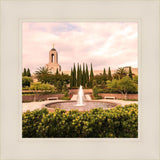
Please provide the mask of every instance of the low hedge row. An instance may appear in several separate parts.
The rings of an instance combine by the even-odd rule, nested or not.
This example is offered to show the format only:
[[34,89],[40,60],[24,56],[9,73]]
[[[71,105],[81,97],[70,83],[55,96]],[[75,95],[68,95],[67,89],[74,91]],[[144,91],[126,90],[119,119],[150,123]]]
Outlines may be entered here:
[[129,138],[138,138],[138,104],[131,104],[124,107],[118,106],[112,109],[104,110],[101,108],[96,108],[89,111],[91,112],[80,112],[76,110],[72,110],[68,112],[64,110],[56,109],[56,111],[50,114],[47,109],[43,108],[42,110],[26,111],[28,112],[23,113],[22,123],[23,133],[23,138],[27,138],[32,137],[36,138],[58,137],[56,138],[63,137],[88,137],[92,138],[96,137],[103,138],[120,138],[124,137]]

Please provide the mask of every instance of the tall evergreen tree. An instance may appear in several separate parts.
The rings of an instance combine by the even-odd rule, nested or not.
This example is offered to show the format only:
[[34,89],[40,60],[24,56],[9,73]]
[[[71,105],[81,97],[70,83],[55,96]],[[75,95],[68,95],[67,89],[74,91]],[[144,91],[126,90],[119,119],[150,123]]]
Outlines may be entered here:
[[89,82],[89,74],[88,69],[88,65],[86,63],[86,83],[88,88]]
[[22,76],[28,76],[26,74],[27,72],[25,67],[24,70],[22,74]]
[[104,67],[103,76],[103,80],[104,82],[102,83],[106,83],[107,78],[106,69]]
[[90,76],[89,85],[91,88],[93,85],[94,74],[93,71],[92,63],[91,64]]
[[74,62],[73,75],[73,86],[76,87],[76,69],[75,64]]
[[92,64],[91,62],[91,66],[90,75],[90,79],[93,79],[94,77],[93,69]]
[[78,62],[77,69],[77,87],[81,86],[80,85],[80,81],[79,76],[80,73],[79,72],[79,64]]
[[129,67],[129,76],[132,80],[133,79],[131,67]]
[[57,67],[56,74],[57,76],[59,74],[58,69]]
[[106,76],[106,71],[104,67],[103,75]]
[[26,74],[26,76],[31,77],[30,69],[28,67]]
[[82,70],[81,65],[80,63],[79,70],[79,84],[82,85]]
[[84,63],[83,62],[83,70],[82,83],[85,88],[86,80],[85,67]]
[[108,73],[108,80],[112,80],[112,77],[110,68],[109,66]]
[[73,71],[71,67],[71,71],[70,84],[70,88],[74,87],[73,86]]

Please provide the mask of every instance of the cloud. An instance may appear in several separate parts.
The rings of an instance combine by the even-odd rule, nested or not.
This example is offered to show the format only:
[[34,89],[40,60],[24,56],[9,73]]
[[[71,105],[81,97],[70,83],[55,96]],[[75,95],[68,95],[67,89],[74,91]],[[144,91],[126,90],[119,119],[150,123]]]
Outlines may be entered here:
[[133,67],[137,67],[138,44],[137,43],[137,23],[103,22],[99,23],[88,22],[84,23],[23,23],[23,41],[22,45],[23,63],[23,68],[30,68],[32,73],[40,66],[43,66],[48,63],[49,59],[49,52],[52,47],[53,42],[58,53],[59,59],[59,63],[63,70],[70,70],[74,63],[83,63],[83,62],[88,64],[93,63],[94,70],[103,70],[104,66],[106,68],[110,67],[114,69],[118,67],[126,65],[130,65]]

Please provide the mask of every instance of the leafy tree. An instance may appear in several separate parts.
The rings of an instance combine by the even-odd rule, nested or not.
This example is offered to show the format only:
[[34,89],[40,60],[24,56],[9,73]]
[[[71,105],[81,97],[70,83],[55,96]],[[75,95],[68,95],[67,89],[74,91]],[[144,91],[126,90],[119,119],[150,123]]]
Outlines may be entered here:
[[133,77],[133,79],[134,83],[138,85],[138,76],[137,75]]
[[66,83],[65,81],[62,87],[62,93],[66,92],[67,90],[68,92],[68,88]]
[[65,81],[62,87],[62,92],[64,95],[64,97],[68,97],[69,95],[69,91],[66,83]]
[[101,74],[97,75],[94,76],[94,81],[95,79],[98,85],[102,85],[102,83],[107,81],[107,75]]
[[98,97],[98,89],[95,85],[93,88],[93,95],[94,97]]
[[56,88],[58,93],[60,93],[62,90],[62,86],[61,81],[57,81],[57,85]]
[[27,73],[26,71],[26,76],[31,77],[30,69],[28,67]]
[[96,86],[97,86],[97,82],[94,78],[92,85],[93,87]]
[[22,87],[26,87],[27,85],[29,88],[32,81],[32,79],[31,78],[27,76],[23,76],[22,79]]
[[102,81],[101,85],[103,89],[104,89],[106,85],[105,81]]
[[129,67],[129,76],[132,80],[133,79],[131,67]]
[[128,76],[126,76],[119,80],[114,79],[113,81],[107,84],[108,88],[112,89],[116,89],[117,90],[122,94],[124,95],[124,99],[127,99],[127,95],[129,91],[130,92],[137,91],[137,86],[138,88],[137,84],[134,83],[132,79]]
[[112,77],[110,67],[108,69],[108,80],[112,80]]

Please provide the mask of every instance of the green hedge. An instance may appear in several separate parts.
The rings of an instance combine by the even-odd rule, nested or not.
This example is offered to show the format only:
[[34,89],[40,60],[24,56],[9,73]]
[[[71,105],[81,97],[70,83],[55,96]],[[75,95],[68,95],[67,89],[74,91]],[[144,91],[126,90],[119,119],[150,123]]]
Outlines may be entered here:
[[56,109],[56,112],[50,113],[45,109],[32,111],[28,111],[23,114],[23,138],[32,137],[58,137],[87,137],[95,138],[94,137],[104,138],[102,137],[111,138],[120,138],[124,137],[129,138],[138,138],[138,104],[131,104],[124,107],[118,106],[112,109],[104,110],[101,108],[97,108],[93,109],[89,112],[80,112],[76,110],[72,110],[68,112],[64,110]]

